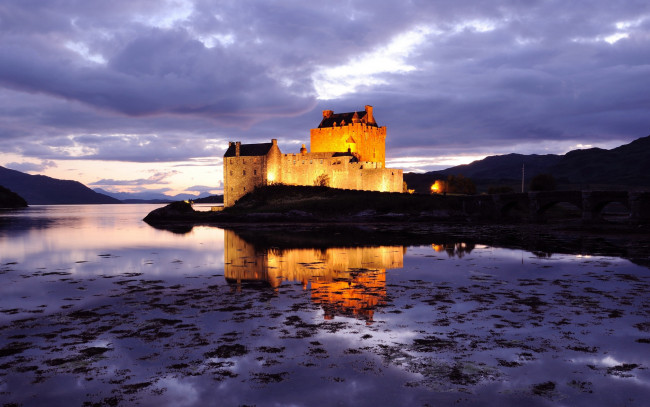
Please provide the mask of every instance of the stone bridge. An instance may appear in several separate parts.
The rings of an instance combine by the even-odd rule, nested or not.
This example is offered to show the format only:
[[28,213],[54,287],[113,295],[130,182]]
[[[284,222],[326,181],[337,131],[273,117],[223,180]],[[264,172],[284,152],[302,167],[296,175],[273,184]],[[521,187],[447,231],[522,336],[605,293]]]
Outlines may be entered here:
[[544,220],[546,211],[560,203],[567,203],[579,210],[584,221],[597,221],[602,219],[603,210],[609,203],[619,203],[626,209],[629,220],[634,221],[650,221],[650,192],[608,191],[546,191],[542,192],[516,193],[476,196],[467,198],[464,204],[465,212],[471,215],[478,215],[495,219],[502,219],[516,217],[525,218],[535,221]]

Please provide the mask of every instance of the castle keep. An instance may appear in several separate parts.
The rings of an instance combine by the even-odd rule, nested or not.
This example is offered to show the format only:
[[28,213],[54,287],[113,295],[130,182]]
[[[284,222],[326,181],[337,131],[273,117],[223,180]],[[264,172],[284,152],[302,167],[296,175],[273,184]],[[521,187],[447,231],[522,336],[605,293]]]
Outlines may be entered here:
[[323,111],[323,117],[318,127],[310,130],[310,153],[303,144],[298,154],[282,154],[274,138],[271,143],[245,144],[238,142],[230,142],[224,157],[224,207],[232,206],[238,199],[258,186],[279,183],[290,185],[326,185],[333,188],[390,192],[403,192],[403,170],[385,168],[385,149],[386,127],[379,127],[374,119],[372,106],[365,106],[365,110],[336,114],[330,110]]

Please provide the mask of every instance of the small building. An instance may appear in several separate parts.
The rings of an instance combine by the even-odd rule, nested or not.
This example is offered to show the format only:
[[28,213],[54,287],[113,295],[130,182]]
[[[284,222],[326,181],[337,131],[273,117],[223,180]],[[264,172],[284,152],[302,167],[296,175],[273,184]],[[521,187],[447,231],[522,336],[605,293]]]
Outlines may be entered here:
[[231,141],[224,155],[224,207],[232,206],[238,199],[258,186],[279,183],[290,185],[326,185],[334,188],[391,192],[403,192],[403,170],[385,168],[385,149],[386,127],[379,127],[374,119],[372,106],[366,106],[364,111],[335,114],[332,110],[323,110],[323,118],[318,127],[310,130],[311,152],[308,152],[304,144],[297,154],[282,154],[274,138],[271,143],[243,144]]

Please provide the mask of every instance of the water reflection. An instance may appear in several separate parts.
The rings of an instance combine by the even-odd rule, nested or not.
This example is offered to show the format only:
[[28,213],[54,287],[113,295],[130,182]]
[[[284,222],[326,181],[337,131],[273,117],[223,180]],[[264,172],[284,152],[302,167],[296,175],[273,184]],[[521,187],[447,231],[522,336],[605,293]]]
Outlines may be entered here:
[[386,269],[403,268],[403,258],[406,248],[401,246],[302,248],[282,248],[259,245],[247,241],[232,230],[224,230],[224,274],[228,283],[239,285],[246,282],[260,282],[277,289],[283,282],[300,282],[304,289],[310,289],[312,301],[322,306],[325,313],[325,319],[331,319],[337,315],[353,316],[372,321],[374,309],[385,301],[386,293]]
[[431,246],[434,251],[439,252],[446,252],[449,257],[456,257],[461,258],[470,253],[475,248],[475,244],[469,243],[460,242],[458,243],[432,244]]
[[322,227],[251,225],[230,231],[212,227],[187,227],[183,234],[154,229],[140,221],[147,211],[137,206],[48,208],[50,225],[42,228],[18,222],[14,231],[0,227],[0,393],[6,405],[215,405],[326,405],[462,405],[466,406],[563,405],[579,406],[640,405],[650,397],[648,297],[650,282],[648,269],[619,258],[598,255],[594,252],[620,252],[647,261],[647,241],[594,245],[567,235],[556,237],[476,227],[443,234],[442,227],[394,226]]

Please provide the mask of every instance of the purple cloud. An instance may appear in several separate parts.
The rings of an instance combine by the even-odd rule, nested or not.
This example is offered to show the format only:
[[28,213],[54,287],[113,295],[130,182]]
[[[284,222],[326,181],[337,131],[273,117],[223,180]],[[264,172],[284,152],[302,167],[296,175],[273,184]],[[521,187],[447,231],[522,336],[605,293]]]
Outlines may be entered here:
[[[222,1],[152,2],[119,0],[92,5],[82,0],[56,0],[48,2],[5,2],[0,7],[0,151],[34,159],[89,159],[146,162],[178,161],[221,156],[229,139],[255,143],[278,137],[283,151],[291,152],[309,140],[309,129],[320,122],[320,110],[351,111],[372,103],[379,123],[388,127],[388,156],[424,153],[432,155],[517,152],[528,153],[560,152],[577,143],[598,145],[615,139],[625,143],[648,134],[650,102],[650,6],[643,2],[590,1],[589,8],[580,3],[548,1],[515,2],[507,0],[487,3],[474,1],[397,3],[381,0],[372,3],[353,1],[338,5],[293,1]],[[340,86],[332,99],[324,100],[323,86]]]

